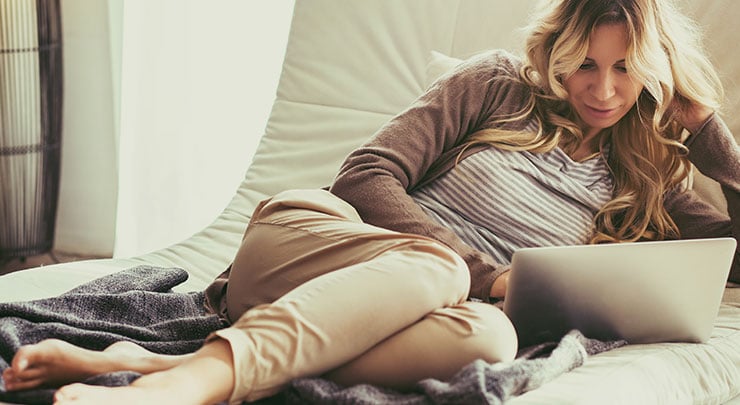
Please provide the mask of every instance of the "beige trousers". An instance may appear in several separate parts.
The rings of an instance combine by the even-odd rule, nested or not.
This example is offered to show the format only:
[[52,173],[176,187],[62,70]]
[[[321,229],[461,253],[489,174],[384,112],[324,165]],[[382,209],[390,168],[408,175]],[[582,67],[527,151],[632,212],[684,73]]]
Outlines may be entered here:
[[470,280],[465,262],[453,251],[434,241],[417,235],[403,234],[365,224],[349,204],[323,190],[295,190],[282,193],[262,202],[255,211],[233,263],[226,290],[227,314],[233,325],[213,334],[228,341],[232,350],[236,383],[230,401],[254,400],[274,394],[294,378],[322,375],[342,384],[370,383],[404,390],[423,378],[447,379],[472,360],[480,358],[492,362],[513,359],[517,348],[516,335],[509,320],[493,305],[466,301]]

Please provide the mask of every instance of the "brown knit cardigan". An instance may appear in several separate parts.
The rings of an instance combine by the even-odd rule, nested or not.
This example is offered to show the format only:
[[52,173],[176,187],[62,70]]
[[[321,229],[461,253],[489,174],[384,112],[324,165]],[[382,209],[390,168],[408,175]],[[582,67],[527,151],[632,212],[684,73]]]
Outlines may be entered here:
[[[505,51],[494,51],[472,58],[438,80],[408,108],[389,121],[364,145],[352,152],[343,164],[329,191],[353,205],[365,222],[396,231],[418,234],[435,239],[452,248],[467,262],[471,275],[470,297],[487,299],[493,283],[508,267],[494,261],[492,257],[467,245],[454,233],[431,219],[410,196],[409,192],[435,179],[452,168],[466,138],[475,131],[495,125],[495,118],[519,111],[528,94],[528,89],[510,78],[516,75],[521,62]],[[690,148],[689,159],[703,174],[719,182],[727,201],[729,216],[703,200],[693,191],[667,193],[665,207],[679,228],[682,238],[702,238],[740,235],[740,151],[734,137],[719,116],[715,114],[684,143]],[[740,283],[740,250],[735,256],[730,279]],[[466,156],[481,150],[484,146],[467,149]]]

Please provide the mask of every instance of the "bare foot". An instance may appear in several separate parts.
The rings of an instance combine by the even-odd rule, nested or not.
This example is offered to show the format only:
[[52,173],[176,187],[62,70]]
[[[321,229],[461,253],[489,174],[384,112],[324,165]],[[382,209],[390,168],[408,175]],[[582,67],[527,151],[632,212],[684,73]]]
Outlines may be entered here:
[[81,405],[86,404],[95,405],[104,404],[108,405],[123,404],[127,405],[132,404],[143,405],[150,404],[154,405],[173,404],[185,404],[188,398],[175,391],[171,391],[163,388],[143,388],[131,385],[130,386],[110,388],[112,387],[93,386],[77,383],[60,388],[55,394],[54,399],[54,405],[78,404]]
[[172,356],[155,354],[135,344],[128,342],[119,342],[113,344],[103,351],[95,351],[81,348],[57,339],[49,339],[38,343],[21,347],[15,355],[9,368],[4,371],[2,376],[8,391],[22,390],[44,386],[53,387],[72,382],[81,381],[92,376],[109,372],[125,370],[146,373],[168,369],[180,363],[190,355]]
[[136,380],[130,385],[122,387],[109,387],[91,386],[77,383],[62,387],[55,393],[55,404],[104,404],[108,405],[123,404],[176,404],[180,405],[195,404],[208,404],[219,403],[228,399],[234,388],[234,372],[231,347],[227,341],[219,339],[205,344],[202,348],[176,366],[162,371],[146,374]]
[[214,400],[211,393],[201,385],[203,378],[202,374],[183,374],[177,371],[173,372],[166,371],[145,375],[135,381],[130,385],[121,387],[114,387],[94,386],[77,383],[65,386],[56,391],[54,398],[54,405],[61,405],[72,404],[79,405],[85,404],[96,405],[102,404],[111,405],[121,404],[154,405],[172,404],[183,405],[191,404],[195,405],[219,402]]

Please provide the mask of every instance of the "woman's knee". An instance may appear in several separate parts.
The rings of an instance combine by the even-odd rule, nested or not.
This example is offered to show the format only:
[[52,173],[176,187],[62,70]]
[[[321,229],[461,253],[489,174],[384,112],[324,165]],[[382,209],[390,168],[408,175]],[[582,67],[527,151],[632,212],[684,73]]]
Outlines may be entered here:
[[402,390],[409,389],[422,379],[431,378],[446,380],[451,379],[463,367],[478,359],[491,363],[510,361],[514,359],[517,349],[517,339],[510,321],[499,309],[491,305],[482,303],[465,302],[460,304],[435,310],[418,322],[383,341],[357,358],[327,374],[326,377],[342,385],[369,383]]
[[473,357],[479,358],[491,363],[511,361],[515,358],[518,348],[518,341],[516,332],[509,318],[498,308],[490,304],[479,302],[466,302],[455,307],[451,308],[452,314],[448,315],[451,321],[460,327],[461,321],[469,336],[462,341],[465,346],[465,351],[473,354]]
[[461,301],[467,298],[470,288],[470,273],[466,263],[455,251],[440,243],[427,239],[415,238],[399,248],[405,254],[412,258],[414,269],[421,272],[419,280],[428,282],[430,288],[441,289],[447,292],[454,292],[458,295]]
[[[294,189],[280,192],[260,202],[254,211],[250,222],[270,222],[277,221],[288,225],[295,216],[284,212],[303,211],[346,220],[354,222],[361,222],[360,216],[350,204],[323,189]],[[299,223],[301,219],[299,215]]]

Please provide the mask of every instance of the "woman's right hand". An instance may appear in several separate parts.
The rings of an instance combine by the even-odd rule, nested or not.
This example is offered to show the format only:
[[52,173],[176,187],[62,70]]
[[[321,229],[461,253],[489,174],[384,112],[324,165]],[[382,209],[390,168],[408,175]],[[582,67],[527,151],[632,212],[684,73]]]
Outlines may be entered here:
[[499,276],[494,282],[491,288],[490,297],[500,299],[505,297],[508,284],[508,280],[511,272],[509,269]]

